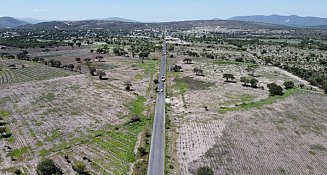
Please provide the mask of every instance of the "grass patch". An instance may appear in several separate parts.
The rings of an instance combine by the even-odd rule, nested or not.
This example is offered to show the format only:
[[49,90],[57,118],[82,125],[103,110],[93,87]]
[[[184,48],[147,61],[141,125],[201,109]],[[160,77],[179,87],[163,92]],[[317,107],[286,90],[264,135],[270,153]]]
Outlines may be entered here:
[[239,96],[229,95],[231,96],[225,96],[230,100],[225,101],[219,104],[225,106],[229,106],[233,104],[240,103],[250,102],[254,100],[255,98],[256,97],[249,94],[243,94]]
[[39,153],[39,156],[43,157],[47,155],[49,151],[43,148],[42,148]]
[[135,79],[138,80],[142,80],[144,78],[143,75],[138,73],[137,75],[136,73]]
[[12,137],[11,136],[8,140],[9,143],[13,144],[16,140],[16,138]]
[[144,74],[147,75],[153,72],[155,68],[158,63],[158,61],[156,60],[144,60],[142,65],[142,63],[139,63],[136,65],[140,68],[144,69]]
[[42,98],[50,102],[54,100],[55,98],[55,97],[54,93],[49,93],[47,94],[42,97]]
[[0,117],[6,117],[11,115],[11,112],[4,110],[0,110]]
[[146,99],[144,98],[146,97],[141,96],[140,95],[137,99],[129,103],[128,106],[130,110],[130,115],[137,116],[141,116],[144,114],[142,114],[145,109],[144,104]]
[[184,78],[179,78],[175,79],[175,81],[177,85],[178,88],[184,91],[187,89],[194,90],[206,90],[215,85],[215,83],[205,82],[206,81],[197,80],[191,77],[182,77]]
[[24,148],[16,149],[12,150],[10,154],[9,155],[14,158],[19,158],[24,154],[28,152],[30,148],[28,147],[22,147]]
[[36,143],[36,146],[41,147],[43,146],[43,143],[42,142],[38,140]]
[[283,96],[270,96],[269,98],[255,102],[249,103],[244,103],[235,107],[230,107],[232,108],[226,107],[221,107],[218,111],[218,112],[223,114],[227,112],[237,111],[241,110],[245,110],[253,108],[259,108],[264,106],[267,105],[275,103],[277,100],[281,100],[286,98],[292,95],[301,91],[300,89],[292,89],[285,91],[285,92]]

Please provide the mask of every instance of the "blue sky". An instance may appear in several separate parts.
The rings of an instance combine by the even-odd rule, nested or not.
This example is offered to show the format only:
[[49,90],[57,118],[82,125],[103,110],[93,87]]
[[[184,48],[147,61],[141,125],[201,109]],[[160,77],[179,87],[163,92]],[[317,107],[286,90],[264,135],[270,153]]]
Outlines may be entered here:
[[215,18],[226,19],[233,16],[261,14],[266,15],[276,14],[283,15],[291,15],[327,17],[327,0],[239,0],[0,0],[1,9],[0,16],[9,16],[21,18],[29,17],[46,20],[75,20],[112,17],[115,16],[132,19],[140,21],[170,21],[196,19],[210,19]]

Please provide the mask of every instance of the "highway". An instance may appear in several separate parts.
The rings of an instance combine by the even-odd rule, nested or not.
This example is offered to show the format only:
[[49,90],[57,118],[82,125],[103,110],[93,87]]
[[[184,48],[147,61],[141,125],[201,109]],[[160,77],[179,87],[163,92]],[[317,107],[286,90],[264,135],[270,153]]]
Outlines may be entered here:
[[[149,158],[148,171],[147,175],[164,175],[164,171],[165,149],[165,82],[162,81],[162,77],[166,77],[166,41],[164,38],[162,53],[162,57],[160,66],[159,81],[158,88],[159,90],[157,95],[155,111],[152,134],[150,152]],[[162,89],[163,91],[160,90]]]

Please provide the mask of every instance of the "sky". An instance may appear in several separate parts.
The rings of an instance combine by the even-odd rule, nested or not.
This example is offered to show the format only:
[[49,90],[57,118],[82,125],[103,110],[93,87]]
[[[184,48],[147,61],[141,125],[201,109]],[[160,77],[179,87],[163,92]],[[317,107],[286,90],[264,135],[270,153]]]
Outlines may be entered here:
[[19,18],[34,18],[44,20],[79,20],[114,17],[119,17],[131,19],[144,22],[154,22],[173,21],[217,18],[222,19],[227,19],[234,16],[255,15],[270,15],[274,14],[283,15],[291,15],[308,16],[327,17],[327,0],[239,0],[0,0],[0,16],[9,16]]

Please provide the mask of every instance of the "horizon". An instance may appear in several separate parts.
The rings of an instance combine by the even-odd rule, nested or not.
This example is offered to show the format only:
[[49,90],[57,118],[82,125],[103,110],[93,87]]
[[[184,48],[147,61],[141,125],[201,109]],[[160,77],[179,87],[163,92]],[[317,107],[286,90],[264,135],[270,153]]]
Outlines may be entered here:
[[58,0],[56,1],[52,0],[45,2],[38,0],[33,0],[26,2],[22,0],[1,0],[4,7],[0,13],[0,16],[6,16],[20,19],[31,18],[46,21],[73,21],[82,20],[103,19],[112,17],[116,17],[133,20],[141,22],[166,22],[175,21],[198,20],[208,20],[217,18],[224,20],[237,16],[266,15],[264,16],[277,15],[285,16],[294,15],[304,17],[308,16],[326,18],[327,14],[324,8],[327,4],[327,1],[318,0],[314,3],[306,0],[300,2],[293,0],[286,2],[279,0],[272,2],[264,2],[257,0],[246,1],[242,0],[227,1],[223,0],[219,1],[209,0],[205,2],[198,2],[195,0],[181,0],[177,2],[170,0],[164,2],[158,0],[154,1],[146,0],[140,0],[136,2],[129,0],[122,1],[110,0],[105,2],[101,0],[89,1],[85,0],[75,1],[77,0],[68,1]]

